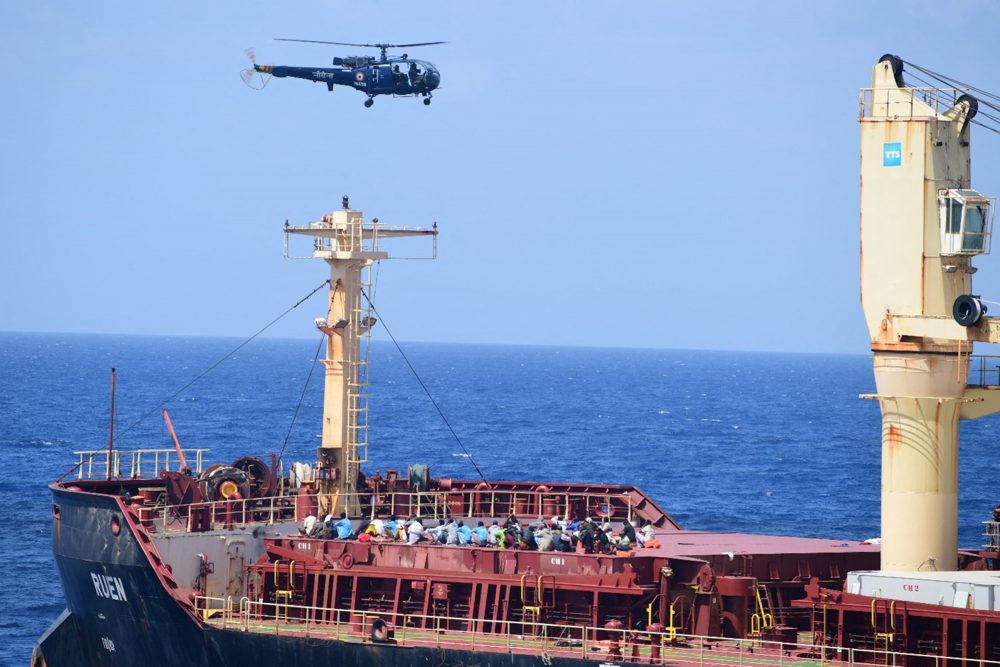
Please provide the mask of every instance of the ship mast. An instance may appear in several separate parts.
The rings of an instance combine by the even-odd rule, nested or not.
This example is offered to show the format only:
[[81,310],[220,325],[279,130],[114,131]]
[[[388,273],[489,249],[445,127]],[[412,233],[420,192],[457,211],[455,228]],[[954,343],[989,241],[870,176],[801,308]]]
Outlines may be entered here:
[[368,411],[367,396],[368,374],[367,342],[376,321],[362,289],[371,295],[369,267],[375,262],[391,258],[379,243],[389,238],[428,236],[433,238],[433,249],[429,259],[436,255],[437,228],[392,227],[380,224],[377,219],[366,225],[362,212],[350,209],[348,199],[345,195],[342,208],[306,226],[285,226],[285,256],[289,258],[289,235],[314,237],[312,258],[325,260],[330,268],[328,306],[325,318],[317,318],[316,325],[326,336],[325,376],[322,436],[317,458],[317,488],[321,515],[346,511],[351,517],[359,515],[358,478],[361,464],[367,461],[368,429]]
[[958,420],[974,419],[1000,411],[1000,393],[984,379],[969,385],[970,355],[974,341],[1000,342],[1000,319],[984,317],[979,297],[972,296],[973,257],[989,252],[993,201],[970,188],[970,121],[977,111],[976,101],[961,92],[910,88],[903,83],[903,62],[895,56],[884,56],[873,70],[872,88],[862,90],[860,110],[861,148],[861,298],[870,335],[877,395],[882,414],[882,569],[898,571],[953,570],[957,568]]

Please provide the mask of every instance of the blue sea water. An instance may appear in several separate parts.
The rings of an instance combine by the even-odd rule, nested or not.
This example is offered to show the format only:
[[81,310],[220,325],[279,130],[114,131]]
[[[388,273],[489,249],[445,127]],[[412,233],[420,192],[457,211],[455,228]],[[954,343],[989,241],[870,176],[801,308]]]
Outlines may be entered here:
[[[402,347],[480,468],[491,478],[629,483],[639,485],[687,528],[860,539],[879,535],[880,418],[877,403],[859,400],[857,394],[873,391],[870,356],[857,356],[434,344],[406,344]],[[0,594],[0,665],[26,665],[34,641],[63,608],[60,584],[50,553],[50,497],[46,486],[72,465],[74,450],[103,448],[107,442],[110,367],[118,367],[118,420],[122,449],[172,446],[157,410],[161,402],[239,345],[236,339],[0,333],[0,548],[5,575]],[[212,461],[230,461],[243,454],[267,454],[281,449],[319,341],[256,339],[168,404],[183,446],[209,448]],[[434,476],[472,478],[476,473],[393,345],[376,341],[373,347],[370,470],[400,469],[417,462],[430,464]],[[995,482],[1000,471],[992,447],[996,421],[963,422],[960,462],[960,543],[968,548],[980,544],[980,524],[1000,498]],[[318,367],[289,441],[286,460],[312,461],[320,425],[322,370]],[[142,415],[153,412],[148,418],[127,431]]]

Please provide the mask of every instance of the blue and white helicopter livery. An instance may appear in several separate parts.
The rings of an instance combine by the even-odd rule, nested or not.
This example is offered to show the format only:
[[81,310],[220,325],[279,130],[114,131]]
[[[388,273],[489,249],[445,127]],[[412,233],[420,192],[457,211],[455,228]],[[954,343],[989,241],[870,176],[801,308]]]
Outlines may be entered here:
[[277,38],[277,41],[285,41],[376,48],[380,50],[380,57],[362,56],[334,57],[331,67],[313,67],[258,65],[252,50],[246,52],[253,66],[240,72],[244,83],[255,89],[262,89],[269,80],[270,76],[299,78],[325,84],[331,92],[335,85],[347,86],[363,93],[368,97],[364,103],[365,107],[372,107],[375,96],[382,95],[423,97],[423,104],[431,104],[432,92],[440,85],[440,75],[436,67],[430,62],[412,59],[405,53],[398,57],[389,57],[387,51],[391,48],[403,48],[444,44],[440,41],[408,44],[357,44],[312,40]]

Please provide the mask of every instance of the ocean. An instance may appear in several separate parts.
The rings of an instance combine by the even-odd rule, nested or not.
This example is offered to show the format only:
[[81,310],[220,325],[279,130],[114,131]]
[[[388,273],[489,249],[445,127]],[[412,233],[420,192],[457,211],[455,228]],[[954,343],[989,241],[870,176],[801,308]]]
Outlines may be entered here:
[[[863,540],[879,535],[880,417],[877,402],[859,400],[858,394],[874,391],[870,356],[404,343],[403,349],[463,443],[488,478],[632,483],[644,489],[685,528]],[[33,643],[63,609],[62,592],[50,552],[51,498],[46,486],[75,463],[72,451],[106,448],[109,413],[110,367],[118,367],[117,420],[121,449],[172,447],[158,410],[161,403],[240,344],[241,340],[218,338],[0,333],[0,545],[7,582],[0,587],[0,665],[27,665]],[[319,340],[256,339],[167,404],[184,448],[208,448],[210,461],[230,462],[241,455],[277,453],[288,436],[285,461],[313,461],[320,426],[322,370],[318,365],[294,426],[292,422]],[[475,478],[475,470],[394,346],[377,340],[372,349],[369,471],[427,463],[434,477]],[[994,479],[1000,470],[991,447],[997,421],[963,422],[960,458],[960,545],[975,549],[981,542],[981,525],[1000,498]]]

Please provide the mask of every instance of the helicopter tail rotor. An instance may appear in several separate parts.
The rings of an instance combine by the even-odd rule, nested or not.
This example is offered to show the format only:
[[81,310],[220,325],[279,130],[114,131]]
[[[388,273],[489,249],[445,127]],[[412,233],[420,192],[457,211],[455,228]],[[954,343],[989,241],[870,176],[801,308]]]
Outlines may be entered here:
[[251,64],[250,68],[243,69],[240,74],[242,81],[249,87],[256,90],[262,90],[267,84],[271,78],[270,71],[270,66],[258,66],[256,62],[255,53],[253,48],[247,48],[245,52]]

